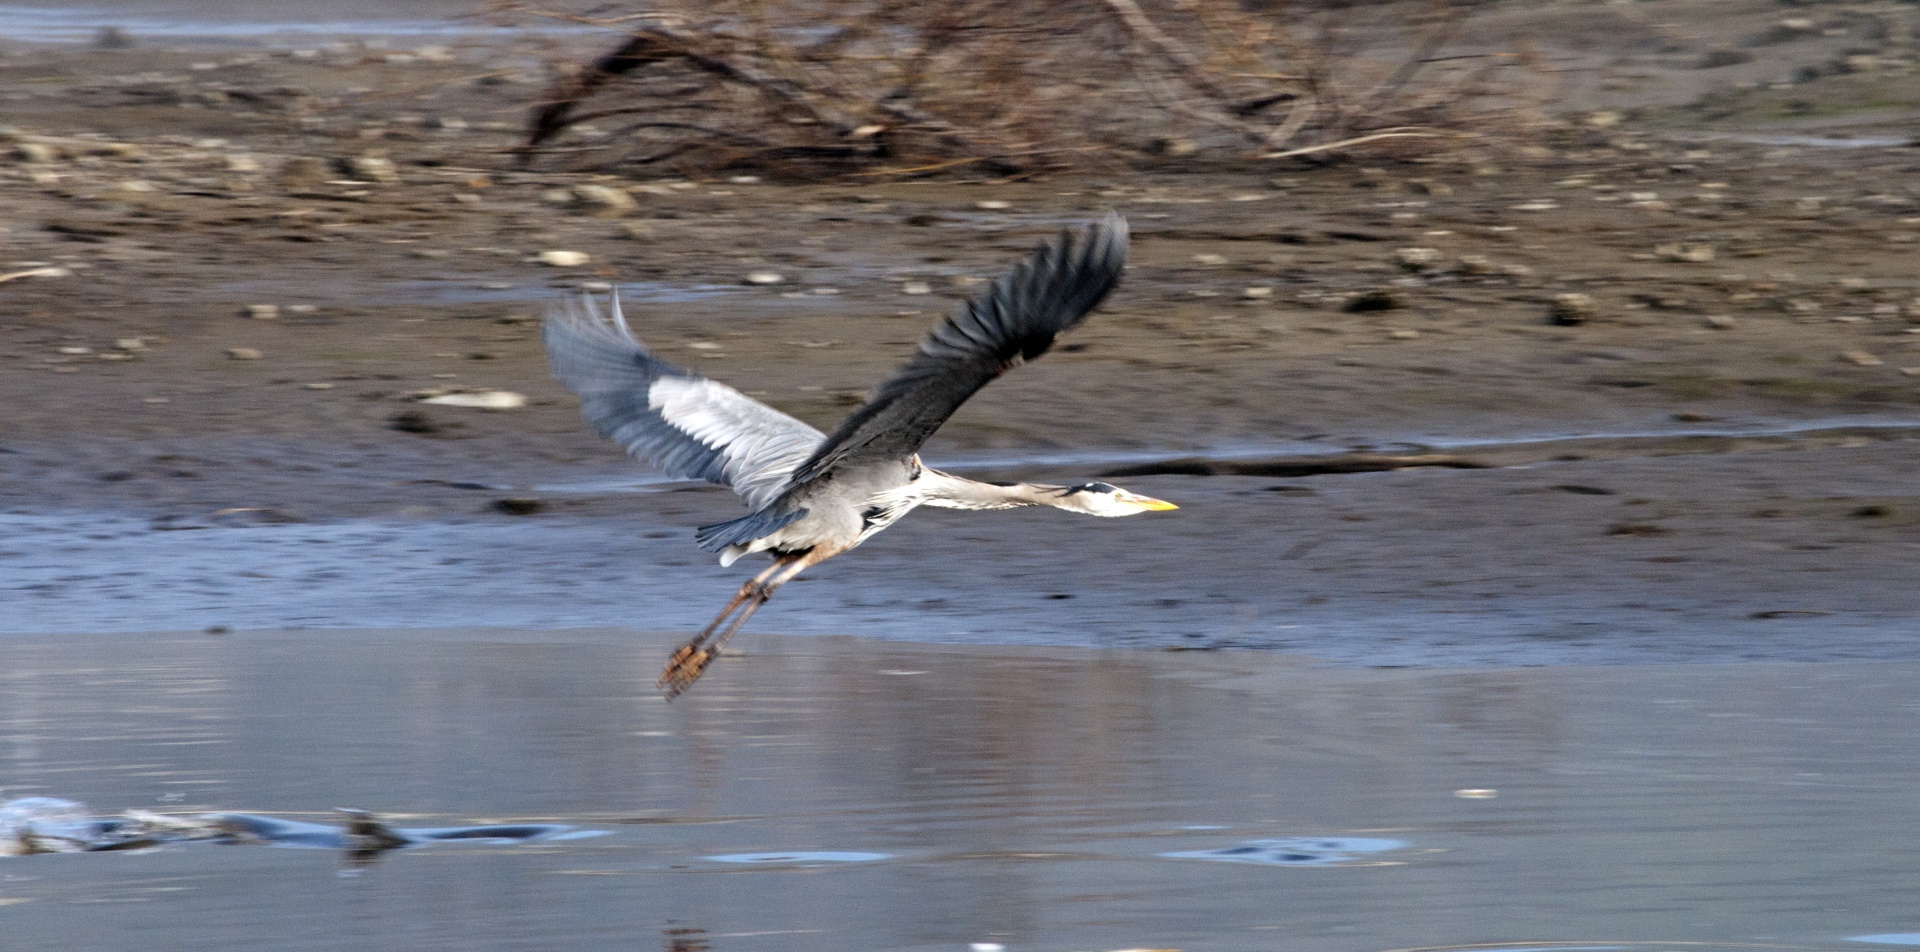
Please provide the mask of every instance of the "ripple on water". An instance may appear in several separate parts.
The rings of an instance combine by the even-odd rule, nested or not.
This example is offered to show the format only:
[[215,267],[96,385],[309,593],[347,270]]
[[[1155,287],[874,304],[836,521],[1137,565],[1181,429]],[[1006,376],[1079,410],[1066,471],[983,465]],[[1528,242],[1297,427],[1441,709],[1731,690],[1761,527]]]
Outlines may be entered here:
[[1882,944],[1913,946],[1920,945],[1920,932],[1911,933],[1878,934],[1847,937],[1847,941]]
[[1625,945],[1591,945],[1569,944],[1527,945],[1483,944],[1477,943],[1469,946],[1441,947],[1433,947],[1426,952],[1452,952],[1457,949],[1461,952],[1468,950],[1497,950],[1497,952],[1610,952],[1630,948]]
[[1387,851],[1406,847],[1407,843],[1393,839],[1334,837],[1293,837],[1280,839],[1249,841],[1241,845],[1212,850],[1162,853],[1161,857],[1265,865],[1298,866],[1323,866],[1347,864],[1359,860],[1359,854]]
[[892,858],[892,854],[860,852],[828,852],[782,852],[731,854],[703,857],[711,861],[742,864],[807,866],[828,864],[872,862]]
[[1454,945],[1423,946],[1420,952],[1619,952],[1623,950],[1654,950],[1658,952],[1671,952],[1675,945],[1718,950],[1722,952],[1762,952],[1766,950],[1802,950],[1806,952],[1818,952],[1823,946],[1765,942],[1720,941],[1689,939],[1671,940],[1635,940],[1601,944],[1574,940],[1554,942],[1482,942]]

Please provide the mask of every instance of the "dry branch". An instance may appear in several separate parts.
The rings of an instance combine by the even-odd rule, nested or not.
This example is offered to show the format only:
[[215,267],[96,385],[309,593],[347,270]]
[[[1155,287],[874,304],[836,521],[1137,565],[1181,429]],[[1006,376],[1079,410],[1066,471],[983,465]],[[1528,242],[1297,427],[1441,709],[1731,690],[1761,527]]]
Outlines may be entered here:
[[[605,24],[626,33],[617,45],[560,78],[532,113],[520,156],[528,164],[546,156],[580,168],[669,163],[681,171],[751,168],[809,176],[922,175],[960,169],[1012,176],[1052,168],[1166,162],[1221,164],[1329,154],[1395,140],[1444,142],[1470,126],[1482,134],[1501,125],[1490,120],[1520,101],[1492,79],[1519,60],[1480,51],[1441,56],[1467,16],[1452,0],[1404,0],[1377,24],[1357,23],[1352,10],[1297,10],[1278,0],[1257,8],[1226,0],[958,0],[928,6],[876,0],[717,0],[697,9],[633,0],[599,3],[590,14],[496,0],[496,13]],[[637,119],[614,135],[591,125],[609,117]],[[1367,51],[1398,47],[1394,56]]]

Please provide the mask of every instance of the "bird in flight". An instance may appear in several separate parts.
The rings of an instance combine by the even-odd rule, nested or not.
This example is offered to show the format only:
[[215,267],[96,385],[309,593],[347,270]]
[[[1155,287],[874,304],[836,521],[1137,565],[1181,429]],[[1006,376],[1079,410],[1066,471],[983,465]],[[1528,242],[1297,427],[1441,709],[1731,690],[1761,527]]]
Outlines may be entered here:
[[631,334],[615,295],[605,313],[592,296],[565,299],[549,310],[542,333],[554,375],[580,398],[584,416],[600,433],[671,476],[703,480],[730,488],[753,510],[747,516],[697,529],[696,541],[727,566],[748,553],[770,552],[774,563],[743,585],[711,624],[672,654],[658,683],[671,700],[701,677],[724,644],[779,587],[809,567],[850,550],[921,505],[980,510],[1043,505],[1106,518],[1175,509],[1174,505],[1097,481],[1073,486],[982,483],[924,466],[917,450],[963,402],[999,375],[1046,352],[1058,334],[1075,326],[1116,286],[1126,259],[1129,233],[1124,219],[1112,213],[1103,220],[1046,244],[933,329],[912,357],[829,435],[707,377],[659,360]]

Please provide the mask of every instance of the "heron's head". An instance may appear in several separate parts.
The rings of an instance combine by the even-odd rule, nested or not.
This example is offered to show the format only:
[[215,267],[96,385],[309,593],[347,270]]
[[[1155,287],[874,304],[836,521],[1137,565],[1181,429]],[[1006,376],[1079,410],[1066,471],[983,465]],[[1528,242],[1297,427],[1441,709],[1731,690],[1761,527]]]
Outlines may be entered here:
[[1177,509],[1175,504],[1130,492],[1103,482],[1093,482],[1065,488],[1056,504],[1060,508],[1103,517],[1120,517],[1150,511],[1165,511]]

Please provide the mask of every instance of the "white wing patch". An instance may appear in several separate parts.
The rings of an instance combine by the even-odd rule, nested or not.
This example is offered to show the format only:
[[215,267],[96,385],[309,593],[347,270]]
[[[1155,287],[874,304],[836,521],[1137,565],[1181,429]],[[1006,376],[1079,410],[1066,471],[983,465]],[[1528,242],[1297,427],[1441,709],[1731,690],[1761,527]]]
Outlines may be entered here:
[[783,493],[793,472],[826,438],[819,430],[730,388],[660,360],[648,352],[627,328],[616,297],[608,315],[591,297],[561,300],[549,309],[543,333],[554,374],[581,398],[583,414],[604,435],[623,445],[631,454],[677,477],[703,479],[730,487],[758,511]]
[[662,377],[652,382],[647,395],[649,407],[671,426],[721,455],[725,481],[756,510],[773,501],[784,489],[793,470],[815,450],[825,435],[809,427],[795,428],[792,419],[716,381],[699,378]]

